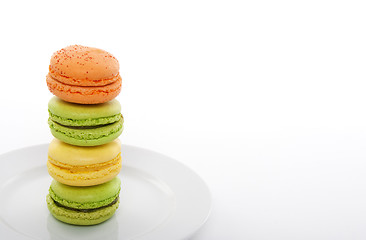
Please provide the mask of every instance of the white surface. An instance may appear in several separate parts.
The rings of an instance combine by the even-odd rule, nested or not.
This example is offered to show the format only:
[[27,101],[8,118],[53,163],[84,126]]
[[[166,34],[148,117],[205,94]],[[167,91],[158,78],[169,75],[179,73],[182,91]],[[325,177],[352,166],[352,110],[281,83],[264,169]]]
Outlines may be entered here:
[[[124,145],[122,146],[124,166],[119,176],[122,181],[122,189],[120,195],[120,205],[115,215],[105,223],[95,226],[87,227],[73,226],[62,223],[53,218],[47,209],[45,198],[52,179],[48,174],[47,169],[44,163],[47,158],[48,145],[44,144],[11,152],[0,156],[0,160],[3,164],[0,173],[0,224],[1,236],[5,239],[51,239],[55,240],[72,239],[138,239],[143,240],[166,239],[186,239],[199,229],[206,220],[211,208],[211,199],[209,191],[206,185],[198,175],[177,161],[158,153],[139,148]],[[170,171],[164,171],[166,167]]]
[[171,0],[97,1],[66,1],[61,2],[41,1],[3,1],[0,5],[1,35],[0,43],[1,92],[0,96],[1,152],[30,145],[50,142],[52,138],[47,126],[47,103],[51,96],[46,87],[45,80],[50,56],[54,51],[67,45],[77,43],[103,48],[113,53],[120,61],[123,84],[122,93],[118,98],[121,102],[125,119],[125,130],[121,137],[123,143],[139,146],[161,152],[186,164],[197,172],[208,184],[213,196],[213,212],[207,223],[193,240],[250,239],[260,240],[275,239],[285,240],[302,239],[365,239],[365,203],[366,134],[366,70],[365,1],[349,1],[311,0],[307,1],[233,0],[218,1],[198,0],[175,1]]

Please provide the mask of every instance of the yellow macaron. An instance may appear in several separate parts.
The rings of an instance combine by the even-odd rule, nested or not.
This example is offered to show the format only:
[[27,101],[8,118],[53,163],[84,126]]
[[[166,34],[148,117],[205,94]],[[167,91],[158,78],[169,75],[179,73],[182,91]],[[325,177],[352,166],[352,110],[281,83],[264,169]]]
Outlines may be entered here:
[[49,146],[47,166],[49,174],[56,180],[61,183],[72,186],[91,186],[104,183],[114,178],[121,171],[121,144],[118,139],[103,145],[88,147],[76,146],[65,143],[56,139],[53,139]]

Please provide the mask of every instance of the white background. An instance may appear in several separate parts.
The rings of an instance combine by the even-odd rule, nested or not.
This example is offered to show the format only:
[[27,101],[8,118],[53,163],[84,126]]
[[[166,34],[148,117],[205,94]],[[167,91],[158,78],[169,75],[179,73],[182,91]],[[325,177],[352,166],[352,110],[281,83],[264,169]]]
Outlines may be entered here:
[[365,82],[366,48],[366,6],[363,1],[335,1],[315,0],[301,1],[185,0],[75,1],[1,1],[0,6],[0,110],[1,139],[0,153],[26,146],[47,143],[52,139],[47,123],[47,104],[51,96],[45,82],[50,57],[54,51],[74,43],[105,49],[118,57],[123,84],[119,99],[125,119],[125,130],[121,137],[123,143],[151,149],[173,157],[195,170],[209,185],[213,198],[213,208],[210,219],[193,240],[243,239],[366,239],[366,207],[366,86]]

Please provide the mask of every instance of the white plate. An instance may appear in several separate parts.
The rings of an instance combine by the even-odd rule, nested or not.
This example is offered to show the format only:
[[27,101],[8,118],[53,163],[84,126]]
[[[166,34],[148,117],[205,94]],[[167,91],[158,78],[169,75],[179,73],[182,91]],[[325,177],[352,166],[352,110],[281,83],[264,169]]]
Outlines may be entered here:
[[122,145],[122,152],[123,166],[120,175],[122,186],[120,197],[120,206],[116,213],[110,220],[95,226],[75,226],[62,223],[53,218],[48,211],[45,198],[52,179],[48,174],[46,167],[48,145],[44,144],[13,151],[0,156],[1,167],[0,172],[0,233],[1,239],[36,239],[69,240],[76,239],[80,240],[109,239],[138,239],[171,240],[188,238],[202,226],[208,217],[211,206],[211,200],[209,190],[201,178],[190,169],[173,159],[155,152],[131,146]]

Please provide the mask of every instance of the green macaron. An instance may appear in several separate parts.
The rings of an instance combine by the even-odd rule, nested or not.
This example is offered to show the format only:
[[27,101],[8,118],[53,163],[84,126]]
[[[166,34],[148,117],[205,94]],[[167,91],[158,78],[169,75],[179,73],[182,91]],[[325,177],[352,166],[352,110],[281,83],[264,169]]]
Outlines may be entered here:
[[62,141],[73,145],[82,146],[92,146],[101,145],[112,141],[118,137],[122,133],[124,120],[121,111],[121,105],[116,99],[105,103],[99,104],[85,105],[66,102],[57,97],[53,97],[48,104],[49,118],[48,122],[53,136]]
[[120,179],[117,177],[106,183],[94,186],[82,187],[77,187],[65,185],[53,180],[49,189],[49,193],[46,199],[49,210],[54,217],[59,220],[66,223],[76,225],[94,225],[105,221],[112,217],[119,205],[119,194],[121,186]]

